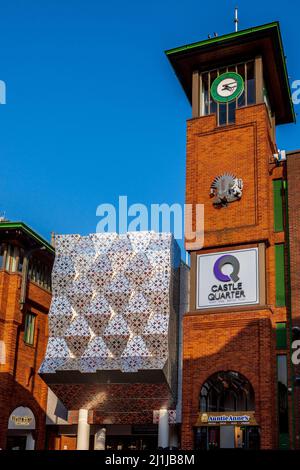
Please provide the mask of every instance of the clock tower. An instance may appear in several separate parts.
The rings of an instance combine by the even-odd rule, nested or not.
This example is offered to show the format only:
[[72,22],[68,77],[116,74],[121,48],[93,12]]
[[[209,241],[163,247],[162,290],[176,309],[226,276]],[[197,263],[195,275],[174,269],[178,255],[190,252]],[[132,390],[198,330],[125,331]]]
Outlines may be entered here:
[[268,449],[294,447],[292,368],[287,335],[290,319],[289,290],[289,255],[288,248],[285,152],[278,149],[276,142],[276,126],[291,123],[295,120],[279,24],[272,23],[168,50],[166,54],[192,106],[192,117],[187,123],[186,202],[192,209],[192,232],[196,233],[199,222],[198,204],[204,206],[204,237],[192,239],[186,235],[185,246],[191,257],[190,288],[190,304],[183,321],[183,387],[181,445],[183,449],[232,448],[255,448]]

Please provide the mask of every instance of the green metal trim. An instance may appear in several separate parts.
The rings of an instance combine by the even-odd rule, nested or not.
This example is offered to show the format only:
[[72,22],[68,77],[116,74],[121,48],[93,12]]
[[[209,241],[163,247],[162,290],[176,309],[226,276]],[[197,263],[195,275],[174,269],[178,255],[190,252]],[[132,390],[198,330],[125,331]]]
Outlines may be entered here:
[[2,228],[3,229],[17,229],[21,230],[28,235],[34,239],[39,243],[45,247],[52,254],[56,253],[55,252],[54,248],[43,238],[37,233],[23,222],[1,222],[0,225],[0,232]]
[[279,349],[286,349],[287,347],[287,326],[286,322],[279,322],[281,323],[276,323],[276,348]]
[[274,28],[276,28],[277,33],[279,41],[281,55],[283,64],[284,72],[285,79],[288,90],[290,103],[293,116],[293,121],[296,122],[296,116],[292,98],[285,57],[283,44],[281,34],[279,22],[274,22],[266,24],[259,26],[250,28],[236,32],[227,34],[219,37],[212,38],[198,42],[175,48],[164,51],[167,56],[171,56],[179,52],[188,51],[204,46],[216,44],[220,44],[228,40],[233,38],[242,37],[248,34],[262,31]]
[[296,432],[295,409],[295,368],[292,359],[293,352],[292,345],[292,311],[291,288],[291,283],[290,260],[290,247],[289,224],[288,195],[288,185],[286,179],[283,182],[283,187],[285,191],[285,211],[286,215],[285,230],[286,241],[287,263],[287,284],[288,288],[287,299],[287,309],[289,328],[289,353],[290,359],[291,381],[292,420],[292,441],[293,449],[297,448],[296,447]]
[[252,33],[261,31],[275,27],[279,30],[279,22],[273,22],[267,24],[256,27],[254,27],[221,36],[216,37],[193,43],[175,48],[170,49],[165,51],[165,55],[169,55],[188,50],[216,43],[220,43],[229,39],[243,36]]
[[282,38],[280,27],[279,23],[277,21],[277,32],[280,45],[280,47],[282,59],[284,66],[284,73],[287,87],[288,91],[291,108],[293,116],[293,120],[295,124],[296,121],[296,115],[292,98],[291,90],[289,81],[287,68],[285,56],[284,52],[284,48]]
[[284,244],[275,244],[275,268],[276,290],[276,307],[284,307],[286,304],[285,280],[285,274],[284,251]]

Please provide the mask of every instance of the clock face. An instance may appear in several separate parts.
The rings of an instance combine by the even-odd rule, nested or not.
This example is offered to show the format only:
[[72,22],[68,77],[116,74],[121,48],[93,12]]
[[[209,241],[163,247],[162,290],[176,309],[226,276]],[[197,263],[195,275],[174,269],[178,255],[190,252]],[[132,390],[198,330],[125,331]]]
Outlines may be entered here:
[[211,89],[211,95],[214,101],[221,103],[227,103],[235,100],[243,93],[244,89],[244,81],[242,77],[238,74],[234,72],[227,72],[217,77],[212,84]]

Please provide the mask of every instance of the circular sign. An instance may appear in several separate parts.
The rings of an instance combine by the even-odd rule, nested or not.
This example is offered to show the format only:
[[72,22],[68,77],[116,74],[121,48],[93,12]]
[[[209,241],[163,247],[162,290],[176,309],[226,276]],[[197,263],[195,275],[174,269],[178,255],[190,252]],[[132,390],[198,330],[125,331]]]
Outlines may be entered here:
[[227,103],[233,101],[241,96],[244,90],[244,81],[241,75],[234,72],[227,72],[217,77],[214,81],[211,86],[211,95],[214,101],[221,103]]

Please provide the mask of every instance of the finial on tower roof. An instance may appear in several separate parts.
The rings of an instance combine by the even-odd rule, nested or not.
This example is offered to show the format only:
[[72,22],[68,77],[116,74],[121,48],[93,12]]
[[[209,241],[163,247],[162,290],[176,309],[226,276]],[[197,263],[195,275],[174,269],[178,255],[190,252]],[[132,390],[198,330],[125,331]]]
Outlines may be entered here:
[[235,32],[239,31],[238,30],[238,22],[239,24],[238,15],[238,9],[239,8],[235,7],[235,15],[234,20],[235,28]]

